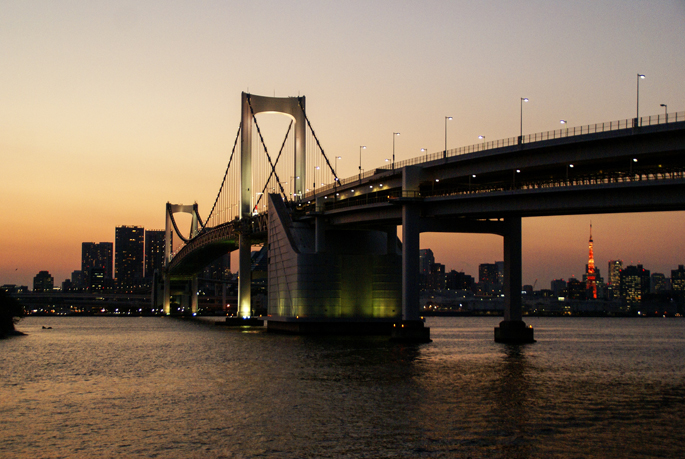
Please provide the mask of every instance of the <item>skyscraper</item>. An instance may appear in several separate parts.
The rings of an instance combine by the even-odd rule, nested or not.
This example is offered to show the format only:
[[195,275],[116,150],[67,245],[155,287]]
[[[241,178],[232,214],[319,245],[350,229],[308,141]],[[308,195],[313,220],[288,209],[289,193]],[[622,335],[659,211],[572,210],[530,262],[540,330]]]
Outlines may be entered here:
[[137,287],[141,282],[143,278],[144,258],[144,228],[136,226],[122,226],[115,229],[115,272],[118,288],[124,291],[131,291]]
[[428,279],[430,274],[430,266],[435,263],[434,255],[431,249],[421,249],[419,253],[419,281],[421,289],[426,288],[428,283]]
[[588,296],[592,299],[597,299],[597,287],[595,271],[595,265],[593,251],[592,224],[590,224],[589,251],[587,270],[587,282],[586,286],[588,290]]
[[[153,275],[155,270],[161,270],[164,264],[165,244],[165,230],[147,230],[145,233],[145,277],[149,279]],[[173,232],[171,232],[172,237],[173,239]]]
[[103,270],[106,279],[112,279],[113,255],[113,243],[109,242],[93,243],[95,242],[82,242],[82,249],[81,270],[84,274],[84,276],[89,276],[90,270],[95,268]]
[[645,294],[649,292],[650,280],[650,271],[644,269],[642,265],[638,264],[637,266],[629,266],[620,271],[620,288],[621,298],[625,300],[628,306],[635,306],[639,304],[643,301]]
[[671,287],[673,291],[679,295],[681,299],[685,299],[685,265],[679,265],[677,270],[671,270]]
[[623,268],[622,264],[622,260],[610,260],[608,263],[608,271],[609,285],[616,289],[618,288],[620,281],[620,272]]

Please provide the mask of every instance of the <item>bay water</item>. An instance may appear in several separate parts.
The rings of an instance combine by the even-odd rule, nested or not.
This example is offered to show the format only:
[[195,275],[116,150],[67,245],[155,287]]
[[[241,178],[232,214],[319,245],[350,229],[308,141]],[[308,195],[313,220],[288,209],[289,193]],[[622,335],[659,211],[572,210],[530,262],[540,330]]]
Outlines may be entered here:
[[253,328],[234,329],[162,317],[27,317],[16,327],[29,335],[0,341],[0,458],[410,458],[669,458],[685,456],[685,321],[675,318],[525,318],[535,329],[537,343],[517,346],[494,343],[492,332],[500,317],[428,317],[433,343],[416,345],[393,344],[385,337],[323,337],[280,335]]

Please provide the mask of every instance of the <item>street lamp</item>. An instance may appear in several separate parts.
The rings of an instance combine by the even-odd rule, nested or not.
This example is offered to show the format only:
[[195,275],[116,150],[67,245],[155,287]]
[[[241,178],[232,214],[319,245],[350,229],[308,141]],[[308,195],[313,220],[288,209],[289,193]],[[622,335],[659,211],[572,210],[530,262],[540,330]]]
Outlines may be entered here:
[[638,72],[637,77],[637,101],[636,108],[637,106],[636,113],[636,120],[635,125],[636,127],[639,122],[639,84],[641,79],[645,79],[645,75],[643,74],[639,74]]
[[478,138],[482,140],[483,140],[483,149],[485,149],[485,136],[483,135],[479,135]]
[[450,116],[446,116],[445,119],[445,147],[444,151],[443,158],[446,158],[447,146],[447,121],[454,119]]
[[524,97],[520,98],[520,113],[521,111],[520,118],[520,142],[518,143],[523,143],[522,130],[522,106],[523,102],[527,102],[530,100],[527,98],[522,98]]
[[[567,121],[562,119],[561,121],[560,119],[560,124],[565,125],[567,124]],[[566,127],[566,133],[568,137],[568,127]]]
[[366,146],[360,146],[359,161],[359,179],[361,183],[362,168],[361,167],[361,151],[362,149],[366,149]]
[[421,148],[420,150],[422,153],[426,153],[426,160],[428,159],[427,156],[427,149],[425,148]]
[[661,107],[664,107],[665,111],[665,115],[666,123],[668,123],[668,117],[667,104],[660,104]]
[[573,168],[575,166],[572,164],[568,164],[566,168],[566,180],[567,186],[569,183],[569,168]]
[[398,132],[393,132],[393,151],[392,164],[392,168],[394,172],[395,164],[395,137],[400,135],[400,133]]

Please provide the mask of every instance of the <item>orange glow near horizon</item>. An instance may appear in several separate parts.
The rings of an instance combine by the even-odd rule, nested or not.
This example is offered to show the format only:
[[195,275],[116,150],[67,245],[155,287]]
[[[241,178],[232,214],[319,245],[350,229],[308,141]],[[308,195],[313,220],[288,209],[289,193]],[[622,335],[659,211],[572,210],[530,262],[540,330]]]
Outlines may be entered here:
[[[477,143],[479,134],[493,140],[517,136],[522,122],[524,134],[558,129],[561,118],[571,127],[635,116],[635,74],[648,75],[640,84],[640,115],[661,114],[666,103],[671,113],[685,111],[685,37],[679,33],[685,20],[685,5],[674,1],[649,10],[617,0],[591,4],[572,1],[547,5],[428,2],[397,5],[386,1],[325,4],[306,2],[225,3],[211,6],[187,1],[76,3],[5,1],[2,5],[3,74],[0,78],[0,150],[3,162],[0,184],[3,211],[0,229],[0,284],[30,285],[38,271],[48,270],[59,284],[80,266],[81,242],[113,242],[116,225],[135,225],[162,230],[166,202],[199,204],[203,219],[210,210],[222,179],[240,120],[240,91],[279,97],[306,95],[308,117],[329,158],[337,158],[340,178],[358,175],[360,144],[364,171],[383,164],[393,154],[392,132],[403,133],[394,139],[396,162],[426,154]],[[667,275],[685,261],[685,212],[592,216],[596,265],[604,279],[608,259],[621,259]],[[546,280],[584,274],[589,216],[523,219],[523,282],[545,287]],[[420,248],[432,248],[439,263],[475,276],[479,264],[503,259],[501,237],[486,235],[423,234]],[[270,150],[278,151],[287,117],[276,120],[267,115],[260,122]],[[520,120],[520,96],[529,97]],[[453,118],[444,130],[447,114]]]

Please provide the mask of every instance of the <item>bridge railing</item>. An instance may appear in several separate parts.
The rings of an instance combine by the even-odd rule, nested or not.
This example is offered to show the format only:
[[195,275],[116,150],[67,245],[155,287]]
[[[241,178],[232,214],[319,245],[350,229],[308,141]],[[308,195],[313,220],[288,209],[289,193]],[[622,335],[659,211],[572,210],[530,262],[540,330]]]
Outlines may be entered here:
[[596,133],[620,130],[643,126],[647,126],[685,121],[685,111],[671,113],[667,113],[636,118],[632,118],[600,123],[569,127],[543,132],[524,135],[519,141],[519,137],[512,137],[479,143],[448,150],[423,155],[397,162],[394,165],[390,163],[384,165],[344,179],[340,179],[337,183],[327,184],[310,192],[305,195],[305,200],[324,193],[334,192],[337,187],[361,181],[380,172],[387,172],[407,166],[422,164],[447,157],[453,157],[471,153],[523,144]]

